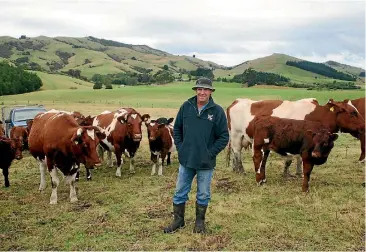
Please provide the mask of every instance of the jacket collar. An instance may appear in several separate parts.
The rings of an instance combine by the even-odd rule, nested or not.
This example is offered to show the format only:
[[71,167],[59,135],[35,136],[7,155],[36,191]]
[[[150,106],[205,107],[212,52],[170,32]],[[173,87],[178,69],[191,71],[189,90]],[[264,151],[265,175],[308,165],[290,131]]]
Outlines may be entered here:
[[[188,102],[191,104],[198,110],[197,103],[197,97],[196,95],[188,99]],[[214,107],[215,105],[214,101],[212,97],[213,96],[210,96],[209,101],[205,108],[203,109],[205,110],[211,107]]]

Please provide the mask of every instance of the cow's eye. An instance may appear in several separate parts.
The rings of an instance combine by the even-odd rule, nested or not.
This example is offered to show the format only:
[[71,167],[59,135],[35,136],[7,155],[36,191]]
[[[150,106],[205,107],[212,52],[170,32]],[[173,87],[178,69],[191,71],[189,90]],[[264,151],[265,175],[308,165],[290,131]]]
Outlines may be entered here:
[[357,117],[358,115],[356,111],[354,111],[350,113],[352,114],[350,115]]

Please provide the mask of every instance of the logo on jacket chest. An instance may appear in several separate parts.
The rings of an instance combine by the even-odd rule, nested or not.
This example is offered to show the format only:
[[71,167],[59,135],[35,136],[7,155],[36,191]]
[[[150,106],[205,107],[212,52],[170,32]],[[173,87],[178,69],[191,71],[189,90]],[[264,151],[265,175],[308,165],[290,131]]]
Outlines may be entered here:
[[207,119],[211,121],[213,120],[213,114],[208,114],[208,115]]

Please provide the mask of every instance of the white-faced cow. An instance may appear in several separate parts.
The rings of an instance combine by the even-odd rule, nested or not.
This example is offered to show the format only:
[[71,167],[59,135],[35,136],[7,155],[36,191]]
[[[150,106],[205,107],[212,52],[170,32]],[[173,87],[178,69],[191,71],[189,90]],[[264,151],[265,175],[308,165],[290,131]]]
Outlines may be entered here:
[[328,156],[334,145],[334,141],[339,137],[336,133],[332,133],[320,123],[306,120],[297,120],[266,116],[258,116],[253,119],[248,126],[249,131],[253,131],[253,159],[257,184],[266,183],[265,170],[266,161],[271,150],[283,156],[300,155],[303,163],[303,173],[304,175],[302,189],[306,193],[309,189],[309,182],[311,173],[314,165],[323,165],[327,160]]
[[122,154],[126,152],[129,154],[130,160],[130,173],[135,173],[134,164],[134,156],[139,147],[142,136],[141,126],[143,121],[144,123],[151,117],[147,114],[142,115],[132,108],[122,108],[114,112],[106,111],[94,117],[93,126],[97,126],[106,134],[106,138],[99,144],[108,152],[108,166],[113,167],[111,152],[114,152],[117,160],[116,176],[121,177],[121,167],[123,163]]
[[51,204],[57,204],[57,188],[59,184],[59,179],[57,175],[57,168],[66,176],[66,182],[70,184],[70,202],[76,202],[77,198],[75,188],[75,177],[78,169],[74,167],[76,163],[83,163],[87,169],[100,162],[96,150],[96,148],[100,140],[105,138],[105,134],[101,133],[97,127],[89,126],[80,126],[72,116],[61,112],[45,112],[37,114],[34,119],[31,131],[29,137],[29,150],[33,157],[40,162],[40,166],[41,180],[39,190],[41,191],[45,189],[45,171],[47,167],[51,176],[52,192],[50,200]]
[[174,118],[167,119],[162,117],[145,123],[147,128],[149,144],[151,155],[151,159],[153,163],[151,175],[155,175],[156,171],[156,166],[158,166],[158,175],[163,175],[163,168],[165,159],[167,156],[167,165],[171,164],[170,163],[170,158],[171,152],[176,151],[173,136],[173,126],[170,124],[173,122]]
[[1,155],[0,162],[0,167],[2,170],[5,182],[5,187],[9,187],[10,185],[8,176],[9,174],[9,169],[13,160],[15,159],[19,160],[22,159],[22,142],[20,139],[16,138],[9,138],[1,137],[0,135],[0,151]]
[[[354,132],[361,135],[361,147],[364,140],[365,130],[365,122],[354,107],[345,102],[335,102],[331,99],[323,106],[319,105],[315,99],[310,98],[296,101],[265,100],[261,101],[256,101],[248,99],[236,99],[227,109],[227,114],[231,140],[230,145],[233,155],[233,170],[239,172],[245,172],[241,160],[241,149],[253,142],[253,132],[248,131],[248,126],[255,116],[264,115],[290,119],[316,121],[322,123],[325,127],[329,128],[331,133],[337,133],[341,128],[350,132]],[[288,168],[292,161],[292,157],[287,159],[284,171],[285,175],[288,173]],[[298,162],[297,169],[297,173],[301,173],[301,162]],[[364,148],[361,155],[364,159]]]

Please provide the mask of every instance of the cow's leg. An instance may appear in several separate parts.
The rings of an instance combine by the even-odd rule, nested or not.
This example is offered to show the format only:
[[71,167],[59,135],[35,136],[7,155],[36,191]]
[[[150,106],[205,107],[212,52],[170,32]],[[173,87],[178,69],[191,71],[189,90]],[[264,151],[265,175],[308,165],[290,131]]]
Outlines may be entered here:
[[101,162],[105,161],[104,160],[104,149],[99,143],[97,147],[97,152]]
[[5,187],[9,187],[10,185],[8,177],[9,171],[9,167],[5,167],[1,170],[3,170],[2,172],[4,177],[5,183]]
[[283,172],[283,177],[290,177],[291,175],[289,171],[289,167],[291,166],[293,160],[293,156],[291,155],[289,155],[285,157],[285,164]]
[[80,163],[78,164],[73,165],[73,169],[77,168],[75,169],[77,169],[75,180],[78,181],[79,181],[80,171]]
[[164,151],[161,155],[161,163],[158,158],[159,171],[158,169],[158,175],[161,176],[163,175],[163,167],[166,155],[166,154]]
[[[111,151],[107,151],[107,166],[109,167],[113,167],[112,154],[112,152]],[[117,162],[118,164],[118,159],[116,154]]]
[[74,174],[66,176],[67,177],[65,179],[66,183],[70,184],[70,202],[73,203],[78,201],[75,188],[75,183],[76,173],[74,173]]
[[44,162],[46,161],[40,161],[40,167],[39,165],[40,175],[40,182],[39,191],[43,191],[46,187],[45,172],[46,174],[47,164]]
[[302,169],[302,159],[300,155],[296,155],[297,162],[296,169],[296,176],[301,177],[302,177],[303,172]]
[[167,165],[170,165],[171,163],[171,152],[168,152],[167,157]]
[[262,165],[263,155],[262,145],[258,143],[253,144],[253,159],[254,167],[256,175],[256,180],[258,185],[260,185],[263,183],[262,178],[263,175],[260,173],[262,173],[261,169]]
[[359,161],[362,163],[366,162],[365,161],[365,134],[360,134],[360,138],[361,150],[361,154],[359,158]]
[[264,150],[263,152],[263,156],[262,161],[260,167],[260,174],[262,183],[266,183],[266,173],[265,168],[266,164],[270,151],[271,150]]
[[304,192],[308,192],[309,190],[309,186],[310,176],[314,165],[310,162],[308,160],[304,160],[303,163],[303,173],[304,175],[303,180],[302,191]]
[[122,154],[120,150],[120,148],[116,148],[115,146],[115,152],[117,163],[116,175],[117,177],[121,177],[121,168],[123,163]]
[[91,172],[89,168],[86,168],[86,177],[88,181],[91,180],[92,180],[92,176]]
[[[59,184],[59,180],[57,172],[57,168],[52,166],[52,168],[50,172],[51,178],[52,191],[50,200],[50,204],[57,204],[57,188]],[[49,164],[48,167],[50,167]]]
[[132,174],[136,173],[135,172],[135,163],[134,154],[135,156],[134,152],[133,154],[131,153],[130,158],[130,165],[129,172]]
[[151,159],[153,162],[151,173],[151,177],[152,176],[156,174],[156,166],[158,162],[159,158],[159,155],[155,155],[151,153]]
[[232,163],[233,169],[234,172],[245,173],[243,165],[241,159],[242,141],[243,136],[239,136],[234,138],[234,136],[231,140],[231,150],[233,155],[233,159]]

